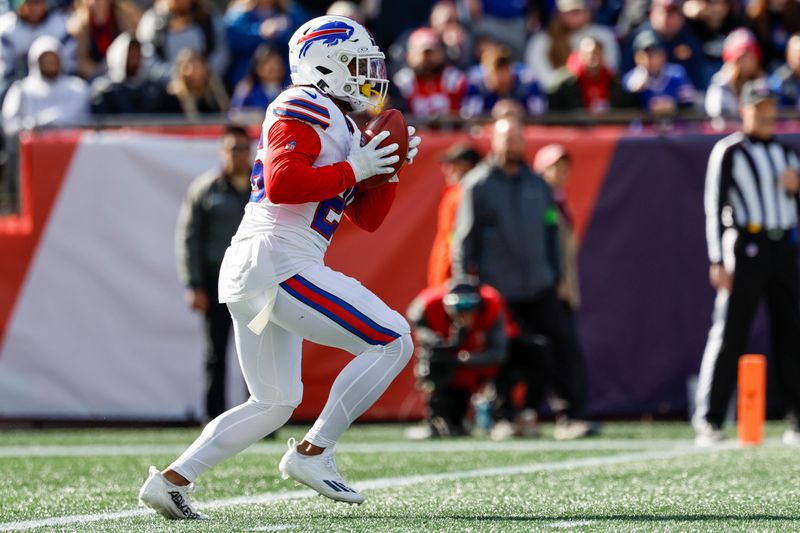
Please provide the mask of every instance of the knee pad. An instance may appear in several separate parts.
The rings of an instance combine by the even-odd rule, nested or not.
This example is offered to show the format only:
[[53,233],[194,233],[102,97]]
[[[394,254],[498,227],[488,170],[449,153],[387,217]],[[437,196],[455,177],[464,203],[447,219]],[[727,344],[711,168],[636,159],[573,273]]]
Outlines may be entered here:
[[385,348],[386,353],[393,355],[402,360],[404,365],[410,360],[414,350],[414,345],[410,333],[404,333],[392,342],[386,345]]

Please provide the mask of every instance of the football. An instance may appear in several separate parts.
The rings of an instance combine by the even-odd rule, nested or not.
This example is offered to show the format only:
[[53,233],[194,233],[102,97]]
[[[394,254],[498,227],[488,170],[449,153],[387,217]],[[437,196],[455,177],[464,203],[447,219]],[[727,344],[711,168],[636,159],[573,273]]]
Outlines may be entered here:
[[397,142],[399,147],[392,155],[398,155],[400,160],[393,165],[394,170],[394,174],[382,174],[371,177],[361,182],[367,189],[377,187],[388,181],[392,176],[398,172],[404,163],[408,150],[408,135],[407,124],[401,112],[395,109],[388,109],[380,114],[369,122],[364,129],[362,136],[362,145],[368,143],[374,136],[383,131],[389,131],[390,134],[378,147],[384,147]]

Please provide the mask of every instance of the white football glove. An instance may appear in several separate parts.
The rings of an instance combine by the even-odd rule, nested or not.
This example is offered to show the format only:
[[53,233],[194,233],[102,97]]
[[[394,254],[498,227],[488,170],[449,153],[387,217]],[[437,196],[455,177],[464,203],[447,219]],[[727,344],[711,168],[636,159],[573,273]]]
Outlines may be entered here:
[[414,159],[418,152],[418,147],[421,143],[421,138],[415,135],[415,128],[412,126],[408,126],[408,130],[409,144],[408,151],[406,157],[406,163],[412,164]]
[[394,174],[394,169],[390,166],[399,160],[399,156],[390,154],[394,153],[399,147],[397,143],[381,148],[376,147],[391,134],[387,131],[383,131],[375,136],[372,140],[365,145],[361,147],[361,137],[359,133],[352,137],[349,156],[346,160],[352,167],[355,177],[357,183],[379,174]]

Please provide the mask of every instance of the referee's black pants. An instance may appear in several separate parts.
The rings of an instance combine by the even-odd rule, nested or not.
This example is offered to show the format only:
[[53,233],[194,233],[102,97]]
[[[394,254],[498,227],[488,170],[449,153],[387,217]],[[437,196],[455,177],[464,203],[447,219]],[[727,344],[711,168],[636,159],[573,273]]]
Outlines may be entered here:
[[719,318],[724,320],[721,345],[713,369],[706,420],[713,425],[721,427],[737,380],[738,360],[746,349],[753,320],[762,296],[766,297],[774,361],[788,412],[796,422],[800,400],[800,292],[798,280],[798,258],[794,232],[782,232],[781,238],[770,239],[765,232],[753,234],[741,230],[734,246],[735,271],[726,314]]

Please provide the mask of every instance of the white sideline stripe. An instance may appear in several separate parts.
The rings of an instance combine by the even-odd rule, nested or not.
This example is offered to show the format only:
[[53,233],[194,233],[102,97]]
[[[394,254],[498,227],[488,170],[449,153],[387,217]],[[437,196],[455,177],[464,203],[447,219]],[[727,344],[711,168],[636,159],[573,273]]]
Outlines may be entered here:
[[[424,483],[482,477],[507,476],[580,468],[615,465],[645,461],[645,462],[675,458],[690,455],[740,449],[735,443],[727,443],[712,447],[700,448],[690,445],[685,445],[672,450],[650,451],[609,456],[598,456],[554,462],[514,465],[471,470],[362,480],[354,484],[361,490],[376,490],[401,487]],[[72,524],[79,524],[144,516],[153,513],[149,510],[139,509],[125,511],[63,516],[34,520],[0,523],[0,531],[15,531]],[[310,489],[221,499],[197,503],[198,508],[205,510],[244,505],[256,505],[288,500],[310,498],[318,494]]]
[[290,524],[277,524],[279,525],[264,526],[260,526],[253,528],[244,530],[247,531],[261,532],[266,531],[282,531],[289,530],[295,527],[294,525]]
[[[688,440],[668,439],[656,440],[588,439],[576,441],[537,441],[523,440],[498,442],[488,441],[464,441],[452,440],[430,441],[406,441],[342,444],[337,445],[337,451],[352,453],[422,453],[473,451],[576,451],[637,450],[671,448],[677,445],[685,444]],[[158,455],[179,455],[185,450],[187,445],[180,444],[170,445],[67,445],[23,446],[0,446],[0,458],[39,457],[135,456]],[[287,446],[281,442],[268,444],[256,444],[245,450],[241,454],[283,454]]]
[[547,527],[561,529],[571,529],[577,527],[581,527],[591,525],[595,523],[595,521],[589,520],[578,520],[574,521],[567,520],[563,521],[555,522],[544,525]]

